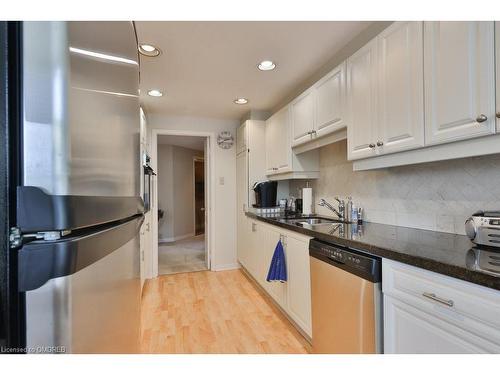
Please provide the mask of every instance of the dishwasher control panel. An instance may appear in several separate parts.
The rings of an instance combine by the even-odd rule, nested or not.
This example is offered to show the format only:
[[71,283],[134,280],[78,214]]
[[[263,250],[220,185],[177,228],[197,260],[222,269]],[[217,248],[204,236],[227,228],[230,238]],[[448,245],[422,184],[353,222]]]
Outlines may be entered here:
[[381,279],[381,259],[375,256],[368,254],[364,254],[359,251],[335,245],[325,243],[314,239],[310,243],[309,249],[310,255],[320,260],[326,261],[331,264],[338,267],[361,276],[372,281]]

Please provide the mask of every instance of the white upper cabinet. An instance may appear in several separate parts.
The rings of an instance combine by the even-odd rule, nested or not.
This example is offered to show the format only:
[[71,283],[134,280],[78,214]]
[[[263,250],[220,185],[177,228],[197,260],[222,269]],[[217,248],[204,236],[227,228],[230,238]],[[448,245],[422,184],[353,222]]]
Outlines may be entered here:
[[425,86],[425,127],[426,145],[445,143],[495,133],[495,83],[494,50],[494,22],[467,22],[424,22],[424,64]]
[[291,162],[290,157],[291,149],[289,139],[289,107],[287,106],[277,112],[266,121],[266,174],[268,175],[287,172],[291,170]]
[[285,106],[269,118],[266,122],[266,132],[265,136],[266,144],[266,175],[272,179],[307,178],[318,178],[319,174],[319,155],[318,150],[311,151],[298,155],[293,152],[291,144],[290,118],[291,106]]
[[312,139],[312,134],[314,127],[314,90],[311,88],[306,91],[298,97],[290,104],[292,132],[293,136],[292,146],[296,146]]
[[364,158],[376,155],[375,151],[377,134],[377,46],[377,40],[374,39],[351,56],[347,61],[347,98],[348,120],[347,132],[348,140],[348,158],[353,159]]
[[346,124],[344,117],[345,113],[345,77],[346,63],[343,62],[311,87],[290,103],[290,112],[292,132],[292,147],[317,139],[344,128]]
[[347,70],[347,91],[349,118],[348,129],[348,159],[358,159],[412,149],[424,146],[424,119],[422,22],[396,22],[348,59]]
[[372,140],[376,145],[379,152],[386,154],[420,147],[424,146],[424,106],[423,83],[423,22],[395,22],[378,36],[378,59],[379,75],[378,88],[379,92],[378,99],[379,127],[376,141]]
[[314,137],[321,137],[338,130],[346,126],[344,117],[345,97],[345,77],[346,63],[344,62],[337,67],[315,84],[314,89],[315,93],[314,97],[315,101],[314,108],[314,122],[313,133]]

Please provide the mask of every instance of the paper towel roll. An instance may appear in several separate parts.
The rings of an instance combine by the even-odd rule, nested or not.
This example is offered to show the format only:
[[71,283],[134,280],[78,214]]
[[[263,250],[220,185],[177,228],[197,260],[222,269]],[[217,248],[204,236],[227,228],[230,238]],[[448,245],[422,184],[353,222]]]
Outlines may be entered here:
[[308,187],[306,187],[302,189],[303,208],[302,213],[305,215],[311,215],[313,210],[312,193],[312,188]]

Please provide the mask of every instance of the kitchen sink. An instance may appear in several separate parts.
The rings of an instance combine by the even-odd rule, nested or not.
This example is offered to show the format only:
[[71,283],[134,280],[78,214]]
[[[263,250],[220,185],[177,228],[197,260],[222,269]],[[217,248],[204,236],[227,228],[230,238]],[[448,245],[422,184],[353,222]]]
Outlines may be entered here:
[[315,217],[317,218],[301,218],[285,219],[281,219],[283,220],[281,221],[300,226],[313,226],[311,227],[326,225],[336,224],[343,223],[343,221],[331,218],[319,218]]

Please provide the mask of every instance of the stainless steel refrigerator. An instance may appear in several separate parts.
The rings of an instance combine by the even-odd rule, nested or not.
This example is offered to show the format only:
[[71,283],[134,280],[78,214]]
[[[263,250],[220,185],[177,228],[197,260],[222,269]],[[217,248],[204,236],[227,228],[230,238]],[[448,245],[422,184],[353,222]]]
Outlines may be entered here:
[[[140,196],[141,163],[139,153],[140,141],[139,98],[139,62],[135,29],[133,22],[23,22],[16,25],[13,38],[11,29],[9,51],[18,49],[13,63],[18,67],[17,76],[10,77],[11,90],[6,101],[10,106],[9,192],[10,210],[10,232],[3,301],[7,342],[25,352],[113,353],[133,353],[138,351],[140,328],[140,283],[139,228],[143,219],[143,202]],[[17,80],[19,90],[12,89]]]

